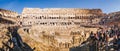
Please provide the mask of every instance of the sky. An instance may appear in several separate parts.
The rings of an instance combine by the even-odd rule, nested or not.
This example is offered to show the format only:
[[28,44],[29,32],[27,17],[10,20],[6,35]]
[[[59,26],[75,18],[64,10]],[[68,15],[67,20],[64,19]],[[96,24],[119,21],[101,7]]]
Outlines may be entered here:
[[120,0],[0,0],[0,8],[14,11],[19,13],[20,14],[22,12],[23,8],[86,8],[89,9],[87,8],[92,9],[103,9],[101,10],[105,13],[108,13],[113,12],[120,11]]

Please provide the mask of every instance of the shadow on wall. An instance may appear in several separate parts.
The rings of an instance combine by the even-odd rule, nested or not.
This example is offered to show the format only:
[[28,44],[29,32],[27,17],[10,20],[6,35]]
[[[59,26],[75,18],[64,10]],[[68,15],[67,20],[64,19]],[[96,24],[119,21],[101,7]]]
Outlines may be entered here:
[[12,27],[8,27],[8,31],[10,31],[5,35],[9,37],[9,40],[7,42],[3,42],[3,46],[4,47],[0,48],[0,51],[33,51],[35,50],[31,48],[27,43],[23,42],[21,36],[17,33],[18,27],[16,26]]

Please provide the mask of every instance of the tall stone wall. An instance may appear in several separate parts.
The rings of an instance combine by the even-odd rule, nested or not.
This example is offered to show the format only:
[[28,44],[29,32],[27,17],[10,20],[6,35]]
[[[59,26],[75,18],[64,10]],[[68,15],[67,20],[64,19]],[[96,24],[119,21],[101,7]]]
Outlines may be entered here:
[[100,9],[87,9],[73,8],[43,8],[45,9],[37,8],[24,8],[22,14],[48,14],[59,15],[63,15],[61,14],[65,15],[63,14],[67,15],[71,14],[70,15],[74,14],[72,15],[77,14],[75,15],[79,14],[77,15],[82,14],[86,15],[87,13],[87,15],[91,14],[95,14],[93,15],[98,14],[98,15],[103,13],[102,12]]
[[47,26],[53,25],[51,26],[56,25],[54,26],[59,25],[66,25],[64,26],[69,25],[75,25],[86,24],[90,24],[95,22],[96,23],[100,22],[98,21],[100,20],[94,18],[100,18],[104,16],[102,15],[104,15],[100,9],[87,9],[73,8],[46,8],[42,9],[38,8],[24,8],[22,13],[21,20],[22,18],[21,22],[22,20],[22,25],[49,25]]

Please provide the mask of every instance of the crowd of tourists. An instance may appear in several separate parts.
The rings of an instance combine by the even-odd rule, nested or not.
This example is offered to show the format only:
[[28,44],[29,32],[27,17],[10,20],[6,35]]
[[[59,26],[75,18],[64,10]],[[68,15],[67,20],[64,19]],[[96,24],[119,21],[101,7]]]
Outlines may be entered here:
[[116,26],[113,26],[109,28],[102,28],[97,31],[97,33],[95,33],[91,32],[90,35],[90,39],[89,37],[90,46],[89,44],[90,48],[91,46],[90,51],[112,51],[110,50],[116,51],[120,51],[120,28]]

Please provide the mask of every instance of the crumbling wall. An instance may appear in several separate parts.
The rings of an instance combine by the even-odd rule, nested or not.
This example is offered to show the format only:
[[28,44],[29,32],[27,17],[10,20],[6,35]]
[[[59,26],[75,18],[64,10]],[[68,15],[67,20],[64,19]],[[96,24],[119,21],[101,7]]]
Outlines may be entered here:
[[[69,29],[68,32],[62,32],[67,30],[61,30],[60,32],[59,28],[57,31],[53,31],[52,29],[50,30],[46,30],[49,28],[40,28],[39,26],[40,29],[37,28],[39,27],[26,28],[24,27],[25,28],[20,28],[18,31],[22,38],[24,42],[28,43],[28,45],[29,45],[33,48],[35,48],[35,51],[57,51],[55,50],[60,51],[69,51],[69,48],[74,47],[81,45],[82,42],[86,41],[89,36],[91,31],[98,29],[96,28],[91,29],[93,28],[80,28],[76,29],[79,31],[74,30],[74,29],[73,27],[72,33]],[[68,34],[63,34],[66,33]]]
[[18,13],[17,12],[9,11],[11,10],[0,9],[0,14],[5,17],[17,17],[18,15]]
[[47,26],[54,25],[52,26],[56,25],[54,26],[59,25],[64,26],[65,25],[69,25],[67,26],[72,25],[77,25],[86,24],[84,25],[88,24],[86,25],[92,24],[96,24],[101,20],[99,18],[103,17],[104,15],[100,9],[87,9],[73,8],[46,8],[42,9],[38,8],[24,8],[21,16],[22,21],[21,19],[22,25],[32,25],[30,26],[37,25],[49,25]]

